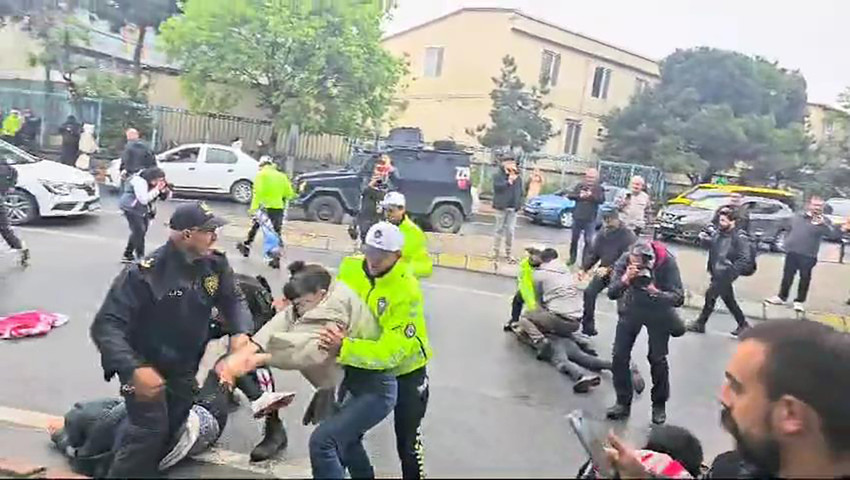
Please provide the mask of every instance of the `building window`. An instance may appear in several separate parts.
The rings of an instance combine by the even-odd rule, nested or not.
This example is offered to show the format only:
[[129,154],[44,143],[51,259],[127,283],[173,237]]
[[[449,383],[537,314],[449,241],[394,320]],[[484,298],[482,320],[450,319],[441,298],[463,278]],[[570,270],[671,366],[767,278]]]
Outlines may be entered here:
[[636,80],[635,95],[639,95],[646,91],[649,87],[649,81],[646,80],[641,78],[636,78]]
[[568,120],[566,124],[565,132],[564,153],[571,155],[576,155],[578,151],[579,143],[581,132],[581,124],[580,122]]
[[556,86],[557,84],[561,62],[561,58],[560,54],[547,50],[543,50],[542,56],[540,76],[540,84],[543,86]]
[[427,47],[425,52],[424,73],[425,77],[440,77],[442,73],[443,65],[444,51],[444,47]]
[[610,82],[612,73],[611,69],[604,67],[596,67],[594,75],[592,89],[592,97],[603,99],[607,99]]

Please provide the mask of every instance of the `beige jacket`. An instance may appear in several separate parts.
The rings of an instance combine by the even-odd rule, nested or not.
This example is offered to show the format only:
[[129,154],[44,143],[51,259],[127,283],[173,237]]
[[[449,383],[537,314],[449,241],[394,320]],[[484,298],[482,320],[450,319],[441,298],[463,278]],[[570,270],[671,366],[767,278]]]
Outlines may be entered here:
[[331,285],[325,299],[301,318],[295,318],[292,306],[288,307],[273,318],[254,335],[253,340],[272,356],[269,366],[285,370],[299,370],[315,388],[328,388],[337,385],[342,377],[342,371],[334,359],[318,347],[319,333],[326,327],[335,323],[348,330],[347,336],[353,338],[376,339],[380,336],[380,326],[365,304],[356,293],[343,283],[334,281]]

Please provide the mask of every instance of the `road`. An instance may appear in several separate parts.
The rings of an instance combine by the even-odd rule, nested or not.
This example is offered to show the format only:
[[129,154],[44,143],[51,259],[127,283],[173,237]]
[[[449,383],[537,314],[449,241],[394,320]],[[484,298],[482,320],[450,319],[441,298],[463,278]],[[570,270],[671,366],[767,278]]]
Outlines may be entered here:
[[[535,360],[526,349],[502,331],[514,285],[510,279],[438,268],[433,277],[424,283],[429,329],[436,355],[429,367],[432,393],[425,428],[427,472],[432,476],[525,477],[572,476],[585,456],[562,416],[579,407],[599,416],[614,399],[609,375],[605,374],[602,386],[588,396],[573,395],[570,382],[549,366]],[[8,313],[36,308],[68,314],[72,321],[44,337],[0,344],[0,406],[61,416],[76,401],[116,395],[118,385],[104,383],[96,351],[88,335],[88,327],[110,283],[122,267],[118,262],[126,239],[126,226],[113,198],[106,197],[101,215],[73,220],[54,220],[18,230],[34,252],[31,269],[23,271],[14,266],[11,255],[0,255],[0,312]],[[717,397],[725,364],[736,342],[725,333],[733,323],[731,319],[716,319],[708,326],[718,329],[703,336],[688,336],[671,341],[672,399],[668,407],[669,422],[691,428],[702,439],[707,455],[712,456],[731,447],[730,438],[719,429]],[[296,402],[285,411],[291,446],[281,457],[292,465],[307,465],[307,440],[310,431],[299,422],[311,394],[308,385],[297,374],[277,372],[278,388],[298,391]],[[241,410],[231,420],[218,446],[233,452],[247,454],[260,436],[259,425]],[[367,436],[367,445],[380,474],[399,474],[391,425],[387,420]],[[24,455],[47,444],[46,435],[9,433],[0,419],[0,451]],[[258,258],[243,259],[233,254],[233,239],[222,239],[221,246],[231,252],[230,258],[236,271],[267,275],[276,290],[282,286],[284,274],[266,269]],[[598,350],[609,356],[616,318],[612,302],[600,300]],[[629,426],[631,438],[639,439],[649,425],[649,393],[637,398]],[[168,234],[164,225],[175,203],[164,204],[148,235],[150,248],[163,242]],[[336,253],[289,249],[288,260],[301,259],[335,266],[341,258]],[[230,469],[187,466],[181,476],[234,476]],[[648,378],[644,334],[636,346],[634,357]],[[226,214],[241,214],[245,207],[212,201],[213,209]]]

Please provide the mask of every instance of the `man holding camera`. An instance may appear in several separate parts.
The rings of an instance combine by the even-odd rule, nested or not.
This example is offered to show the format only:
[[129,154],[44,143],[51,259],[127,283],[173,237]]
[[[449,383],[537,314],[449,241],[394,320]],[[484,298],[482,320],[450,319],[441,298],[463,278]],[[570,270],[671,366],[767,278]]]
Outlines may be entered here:
[[509,262],[515,261],[511,255],[518,211],[522,204],[523,190],[523,181],[516,162],[513,158],[506,156],[501,159],[501,169],[493,175],[494,194],[493,199],[493,208],[499,212],[496,218],[496,227],[494,235],[494,259],[498,259],[503,237],[505,244],[505,253]]
[[619,319],[616,330],[613,352],[613,379],[617,397],[617,403],[606,412],[609,419],[624,419],[630,416],[633,388],[630,368],[631,352],[637,337],[643,327],[647,328],[649,343],[648,357],[652,381],[651,399],[652,403],[652,423],[661,424],[666,422],[666,403],[669,397],[669,368],[667,360],[669,337],[684,335],[685,328],[675,309],[684,304],[684,290],[676,260],[666,247],[659,242],[640,241],[633,246],[616,262],[608,295],[613,300],[617,300]]

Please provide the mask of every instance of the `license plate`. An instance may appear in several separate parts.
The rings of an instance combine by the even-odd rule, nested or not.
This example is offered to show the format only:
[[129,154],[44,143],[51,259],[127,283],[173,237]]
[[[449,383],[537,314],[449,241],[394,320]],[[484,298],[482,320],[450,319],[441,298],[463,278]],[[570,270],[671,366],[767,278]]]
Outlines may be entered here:
[[659,226],[663,229],[675,229],[675,225],[671,223],[663,222],[661,222]]

